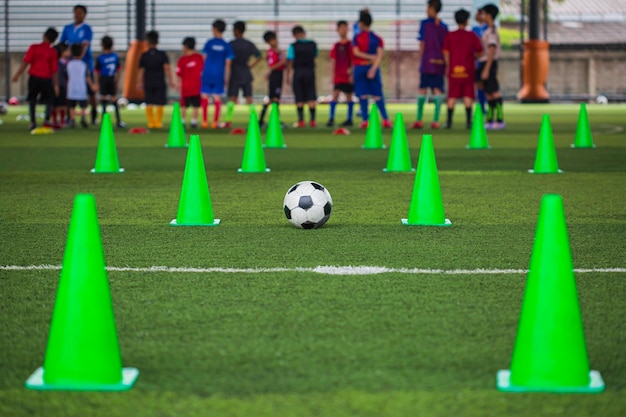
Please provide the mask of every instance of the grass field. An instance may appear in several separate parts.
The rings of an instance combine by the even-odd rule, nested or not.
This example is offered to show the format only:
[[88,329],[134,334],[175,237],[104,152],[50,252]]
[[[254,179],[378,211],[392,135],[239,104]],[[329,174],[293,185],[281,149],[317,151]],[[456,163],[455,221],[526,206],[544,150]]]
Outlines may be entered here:
[[[425,132],[433,134],[446,217],[454,223],[451,228],[403,227],[399,220],[407,215],[415,174],[383,174],[388,151],[361,149],[365,133],[355,128],[350,136],[333,136],[328,128],[284,130],[287,150],[265,150],[269,174],[238,174],[245,136],[229,136],[227,131],[200,131],[214,212],[223,224],[215,228],[175,228],[167,225],[176,216],[186,150],[165,148],[167,130],[137,136],[116,130],[119,159],[126,172],[118,175],[92,175],[99,133],[97,128],[66,130],[47,136],[31,136],[15,116],[27,110],[12,107],[0,131],[0,416],[517,416],[626,416],[626,186],[626,105],[588,106],[596,149],[571,149],[578,111],[577,105],[505,105],[507,129],[489,133],[490,150],[465,150],[469,134],[462,128],[463,110],[457,107],[455,129]],[[578,269],[577,282],[591,368],[601,371],[607,390],[599,395],[506,394],[495,390],[495,372],[509,367],[525,282],[530,255],[541,195],[554,192],[563,196],[574,265]],[[110,283],[124,365],[140,369],[136,386],[127,393],[34,392],[24,388],[25,380],[43,361],[55,295],[73,201],[77,193],[95,194],[106,261]],[[334,211],[327,225],[318,230],[300,230],[288,225],[282,210],[283,195],[293,183],[309,179],[325,184],[334,198]],[[541,114],[550,113],[560,168],[566,172],[559,175],[531,175],[526,171],[533,166]],[[422,132],[408,131],[412,160],[417,160]],[[376,274],[363,268],[322,273],[318,266],[385,267]],[[413,121],[413,106],[391,105],[391,113],[404,112],[406,122]],[[123,112],[130,127],[143,124],[142,112]],[[292,105],[282,108],[285,121],[295,120]],[[237,109],[238,124],[245,127],[246,109]],[[319,120],[325,122],[326,109],[321,106]],[[387,145],[392,132],[384,131]],[[173,268],[156,271],[154,265]],[[440,270],[417,272],[410,268]]]

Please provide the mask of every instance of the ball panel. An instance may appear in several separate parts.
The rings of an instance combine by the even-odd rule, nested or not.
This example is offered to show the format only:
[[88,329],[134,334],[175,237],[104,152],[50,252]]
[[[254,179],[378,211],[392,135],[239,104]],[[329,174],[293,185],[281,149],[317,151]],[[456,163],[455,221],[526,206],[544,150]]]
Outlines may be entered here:
[[301,228],[306,229],[313,229],[318,227],[316,223],[308,221],[303,223],[302,222]]
[[330,217],[330,216],[332,209],[332,204],[331,202],[327,202],[324,206],[324,212],[326,217]]
[[309,195],[305,195],[300,197],[298,206],[303,209],[306,210],[310,209],[314,204],[313,201],[312,197]]
[[307,214],[305,210],[301,208],[297,207],[295,209],[291,210],[291,222],[298,227],[302,227],[301,225],[307,221],[308,221]]
[[307,210],[306,215],[307,213],[307,218],[309,221],[317,223],[325,216],[323,206],[315,205],[311,207],[311,208]]
[[290,220],[292,219],[291,213],[291,209],[289,209],[289,207],[285,205],[284,208],[284,212],[287,219]]
[[312,200],[315,205],[324,206],[327,202],[327,198],[325,194],[322,190],[318,190],[316,189],[311,195]]
[[296,193],[290,193],[285,196],[284,202],[284,206],[288,207],[291,211],[292,210],[297,207],[298,207],[300,196]]

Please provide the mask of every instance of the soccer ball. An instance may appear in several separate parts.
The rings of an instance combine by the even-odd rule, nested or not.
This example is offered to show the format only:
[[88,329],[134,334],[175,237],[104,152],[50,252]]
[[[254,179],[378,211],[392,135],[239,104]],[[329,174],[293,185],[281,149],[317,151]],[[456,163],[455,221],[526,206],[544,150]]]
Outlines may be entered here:
[[296,227],[304,229],[312,229],[321,227],[326,223],[330,216],[332,209],[332,199],[327,189],[319,183],[311,181],[304,181],[296,183],[287,192],[284,199],[284,211],[286,216],[290,223]]
[[603,95],[599,95],[598,97],[597,95],[596,102],[599,104],[608,104],[608,99],[607,97]]
[[7,114],[8,110],[8,105],[6,102],[2,101],[0,101],[0,115],[4,115]]
[[128,99],[124,97],[122,97],[117,100],[118,107],[125,108],[129,103]]

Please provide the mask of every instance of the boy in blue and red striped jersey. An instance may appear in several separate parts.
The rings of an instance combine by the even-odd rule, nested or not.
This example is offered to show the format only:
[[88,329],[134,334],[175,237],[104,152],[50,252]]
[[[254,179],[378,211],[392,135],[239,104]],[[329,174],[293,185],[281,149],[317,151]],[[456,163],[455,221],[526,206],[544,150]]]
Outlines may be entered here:
[[353,44],[355,93],[359,98],[363,122],[362,121],[361,128],[367,127],[369,118],[368,111],[368,101],[371,96],[377,106],[383,119],[383,127],[387,128],[391,127],[385,105],[383,94],[380,66],[382,60],[384,43],[381,37],[372,32],[370,28],[373,19],[369,13],[365,12],[360,14],[359,25],[361,32],[354,37]]

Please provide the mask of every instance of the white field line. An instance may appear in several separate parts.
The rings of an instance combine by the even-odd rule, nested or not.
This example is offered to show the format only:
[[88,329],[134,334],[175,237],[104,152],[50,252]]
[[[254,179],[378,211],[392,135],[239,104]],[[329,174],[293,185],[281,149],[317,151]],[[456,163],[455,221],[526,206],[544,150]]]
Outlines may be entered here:
[[[372,266],[319,266],[312,268],[230,268],[217,267],[205,268],[182,267],[154,266],[150,267],[107,267],[107,271],[118,272],[143,272],[152,273],[156,272],[177,273],[232,273],[247,274],[289,272],[309,272],[330,275],[369,275],[389,273],[424,275],[505,275],[524,274],[528,273],[528,269],[455,269],[451,270],[437,269],[403,268],[392,268]],[[61,270],[61,265],[32,265],[28,266],[12,265],[0,265],[0,270]],[[626,273],[626,268],[576,268],[574,273]]]

